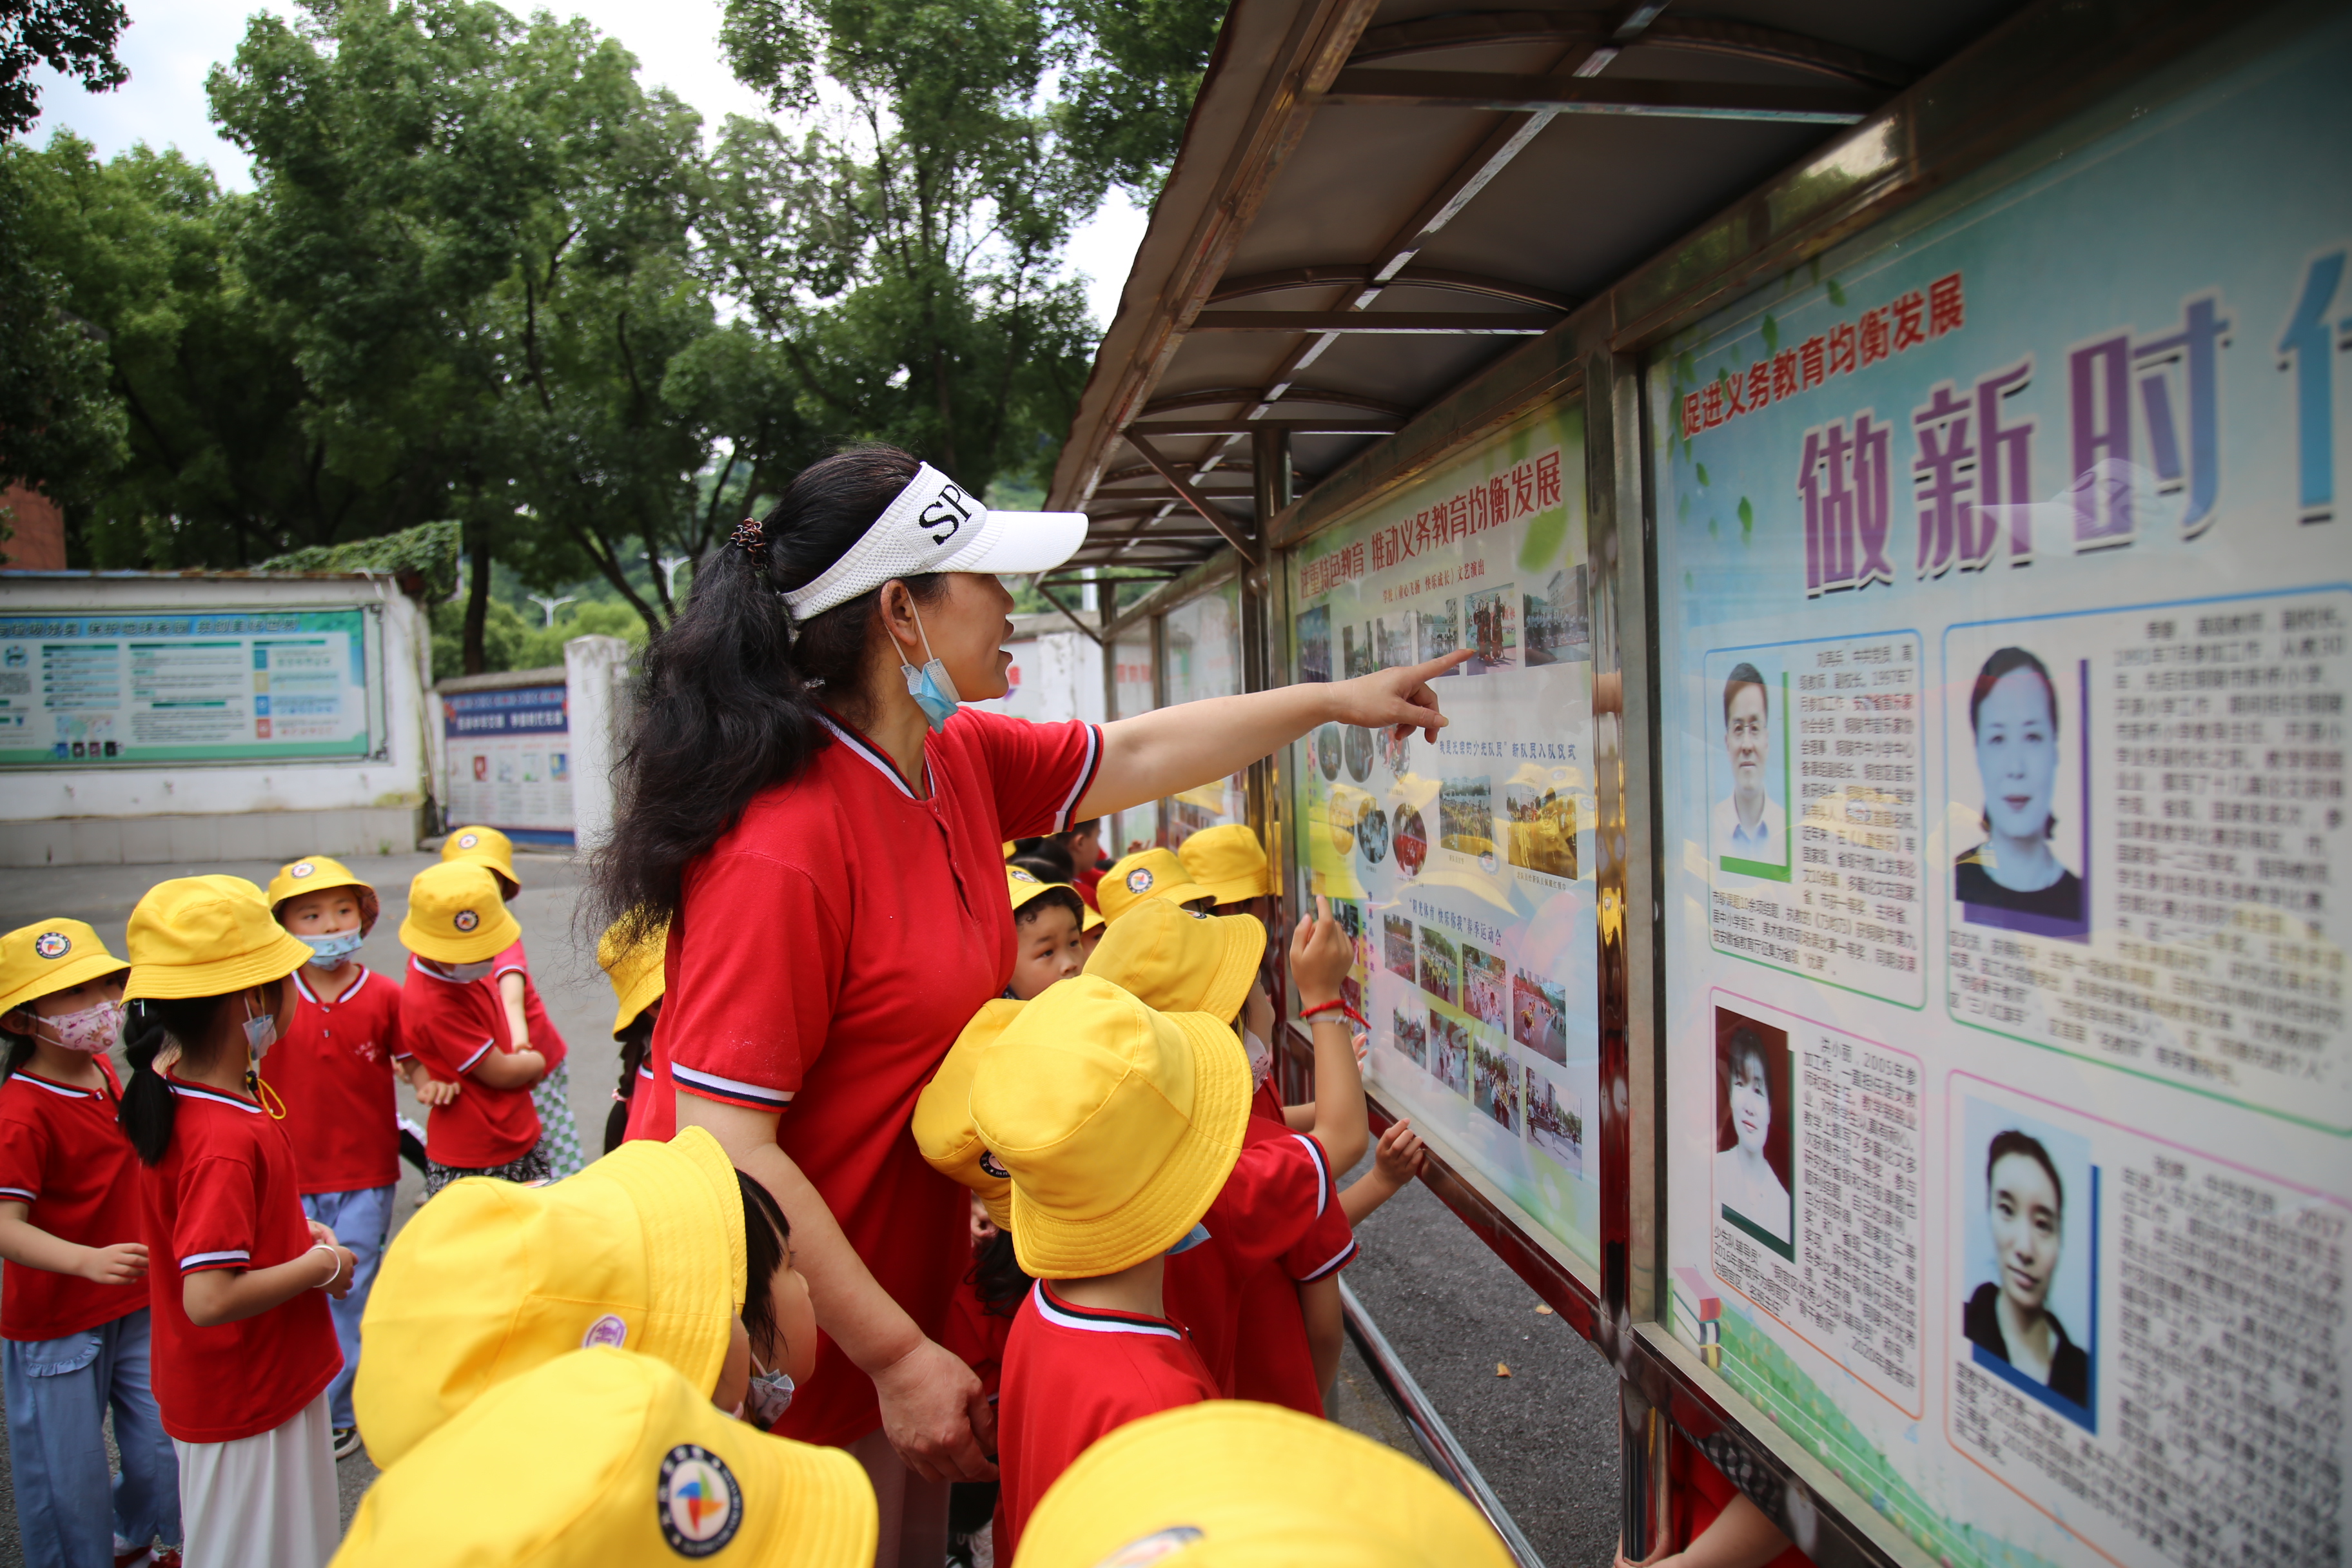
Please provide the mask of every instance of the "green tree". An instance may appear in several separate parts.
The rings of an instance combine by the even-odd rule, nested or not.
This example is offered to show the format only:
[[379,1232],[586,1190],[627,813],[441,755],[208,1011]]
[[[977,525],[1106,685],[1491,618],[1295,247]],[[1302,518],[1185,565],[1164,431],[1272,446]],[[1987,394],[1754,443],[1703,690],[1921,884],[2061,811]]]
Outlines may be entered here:
[[1057,40],[1066,98],[1055,108],[1056,126],[1072,144],[1088,150],[1113,179],[1146,204],[1156,197],[1175,157],[1227,8],[1226,0],[1062,0],[1062,25]]
[[116,44],[128,17],[119,0],[6,0],[0,4],[0,137],[20,136],[39,119],[39,89],[28,78],[33,66],[42,64],[79,80],[89,91],[111,90],[129,79],[129,72],[116,56]]
[[[0,486],[20,481],[68,506],[122,459],[124,435],[123,409],[109,391],[107,352],[100,329],[72,312],[68,278],[33,244],[40,226],[27,165],[33,155],[17,143],[0,144]],[[0,518],[0,540],[7,537],[7,519]]]

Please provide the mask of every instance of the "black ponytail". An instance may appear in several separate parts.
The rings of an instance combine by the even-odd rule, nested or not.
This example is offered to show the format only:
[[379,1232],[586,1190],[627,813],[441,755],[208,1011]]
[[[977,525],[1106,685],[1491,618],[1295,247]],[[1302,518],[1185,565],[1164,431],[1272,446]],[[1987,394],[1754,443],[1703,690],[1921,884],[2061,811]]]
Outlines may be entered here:
[[139,1159],[149,1167],[157,1165],[170,1150],[175,1110],[174,1097],[153,1063],[166,1044],[177,1041],[184,1057],[205,1042],[225,996],[186,998],[142,998],[128,1005],[122,1039],[131,1075],[123,1089],[118,1120]]
[[770,1283],[788,1257],[790,1225],[774,1197],[762,1184],[739,1169],[736,1173],[743,1210],[748,1287],[740,1318],[754,1345],[767,1345],[772,1354],[780,1350]]
[[[677,912],[685,868],[734,825],[758,793],[799,774],[829,741],[818,715],[828,705],[854,722],[865,721],[863,681],[879,601],[878,587],[794,627],[782,594],[809,584],[843,557],[916,474],[918,459],[895,447],[866,446],[837,452],[799,471],[745,545],[725,545],[698,562],[687,604],[673,625],[649,643],[635,703],[635,731],[615,773],[616,814],[611,839],[597,859],[592,913],[600,922],[618,922],[626,941],[642,937]],[[946,589],[941,574],[904,579],[919,603],[929,604]]]

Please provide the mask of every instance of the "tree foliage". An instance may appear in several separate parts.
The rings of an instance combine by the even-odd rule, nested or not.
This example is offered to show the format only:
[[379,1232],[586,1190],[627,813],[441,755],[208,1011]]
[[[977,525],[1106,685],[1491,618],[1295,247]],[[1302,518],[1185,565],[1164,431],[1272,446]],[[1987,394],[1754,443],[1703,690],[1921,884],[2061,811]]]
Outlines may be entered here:
[[39,89],[28,78],[34,66],[45,64],[94,91],[112,89],[129,79],[129,72],[116,56],[116,44],[128,17],[120,0],[0,0],[0,137],[20,136],[40,118]]

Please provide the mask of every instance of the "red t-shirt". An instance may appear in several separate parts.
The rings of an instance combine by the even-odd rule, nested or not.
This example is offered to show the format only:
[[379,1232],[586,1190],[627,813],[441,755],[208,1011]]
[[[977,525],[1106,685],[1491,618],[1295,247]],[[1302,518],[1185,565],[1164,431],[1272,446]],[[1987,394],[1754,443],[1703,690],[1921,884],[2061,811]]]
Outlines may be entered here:
[[1027,1519],[1057,1478],[1095,1442],[1120,1426],[1160,1412],[1220,1397],[1219,1389],[1181,1324],[1172,1320],[1068,1304],[1040,1280],[1019,1310],[1006,1344],[997,1432],[1002,1484],[1000,1517],[1008,1535],[996,1542],[995,1551],[1011,1562]]
[[[827,721],[833,738],[800,777],[759,795],[736,826],[688,868],[667,947],[665,1007],[655,1027],[655,1081],[640,1090],[631,1136],[669,1137],[675,1130],[675,1089],[782,1115],[777,1141],[817,1189],[877,1282],[935,1340],[945,1329],[949,1300],[969,1258],[968,1194],[922,1160],[907,1128],[915,1100],[979,1005],[1003,992],[1013,964],[1013,923],[1003,890],[1002,841],[1064,830],[1100,763],[1100,730],[1081,722],[1043,724],[964,709],[924,742],[931,793],[919,799],[887,756],[838,721]],[[776,1430],[803,1442],[845,1446],[879,1427],[873,1384],[826,1337],[814,1376]]]
[[[27,1204],[29,1224],[61,1239],[93,1247],[144,1239],[139,1208],[136,1156],[118,1125],[119,1089],[110,1060],[95,1058],[103,1080],[100,1089],[79,1089],[21,1069],[0,1085],[0,1199]],[[148,1305],[148,1286],[143,1279],[122,1285],[100,1285],[71,1275],[11,1263],[0,1271],[0,1337],[26,1342],[58,1338],[114,1321]]]
[[1258,1328],[1243,1318],[1245,1288],[1259,1272],[1272,1270],[1286,1280],[1318,1277],[1343,1265],[1354,1252],[1353,1236],[1333,1194],[1327,1157],[1316,1139],[1269,1128],[1265,1136],[1254,1135],[1202,1222],[1211,1239],[1167,1260],[1164,1292],[1169,1311],[1190,1327],[1202,1357],[1225,1396],[1234,1394],[1236,1342]]
[[524,1012],[530,1048],[539,1052],[546,1058],[547,1069],[551,1074],[566,1060],[568,1047],[548,1016],[539,993],[530,977],[523,944],[520,939],[495,958],[490,979],[494,986],[509,973],[520,975],[524,984]]
[[[1687,1550],[1739,1493],[1738,1489],[1696,1445],[1676,1429],[1671,1433],[1669,1461],[1676,1550]],[[1812,1568],[1812,1560],[1792,1543],[1763,1564],[1761,1568]]]
[[1251,1102],[1251,1114],[1255,1119],[1270,1121],[1278,1127],[1285,1127],[1284,1108],[1276,1081],[1276,1074],[1271,1073],[1258,1085]]
[[967,1363],[980,1379],[985,1394],[992,1398],[999,1394],[1004,1351],[1013,1319],[1012,1314],[991,1310],[982,1300],[969,1272],[958,1282],[950,1301],[949,1319],[939,1342]]
[[[299,1201],[293,1149],[281,1129],[257,1104],[242,1096],[169,1079],[175,1106],[171,1146],[140,1183],[153,1312],[152,1385],[166,1433],[185,1443],[223,1443],[269,1432],[299,1413],[324,1390],[343,1364],[324,1291],[307,1289],[269,1310],[235,1322],[198,1328],[186,1315],[182,1284],[185,1275],[213,1269],[257,1269],[286,1263],[314,1245]],[[322,1279],[327,1269],[322,1255],[315,1261]]]
[[1099,912],[1097,891],[1098,885],[1105,872],[1104,868],[1098,866],[1076,868],[1073,879],[1073,886],[1088,908]]
[[525,1154],[538,1143],[541,1128],[527,1086],[499,1089],[469,1072],[491,1048],[506,1049],[510,1038],[504,1007],[491,979],[457,982],[431,972],[412,958],[400,1016],[404,1053],[418,1058],[437,1079],[460,1083],[461,1090],[449,1103],[428,1108],[426,1154],[431,1162],[452,1169],[482,1170],[506,1165]]
[[301,1193],[305,1194],[360,1191],[393,1184],[398,1181],[398,1114],[394,1097],[392,1058],[401,1048],[401,988],[395,981],[360,967],[357,978],[331,1001],[312,990],[312,971],[296,971],[297,1009],[285,1037],[262,1058],[261,1077],[284,1105],[284,1130],[293,1144]]

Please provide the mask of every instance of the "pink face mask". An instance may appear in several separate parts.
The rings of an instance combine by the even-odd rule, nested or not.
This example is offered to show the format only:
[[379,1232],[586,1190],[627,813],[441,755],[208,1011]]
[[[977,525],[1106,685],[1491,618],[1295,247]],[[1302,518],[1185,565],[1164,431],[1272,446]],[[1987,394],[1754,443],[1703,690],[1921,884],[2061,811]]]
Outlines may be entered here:
[[69,1051],[94,1056],[109,1051],[119,1038],[124,1006],[119,1002],[102,1002],[81,1011],[37,1019],[37,1037],[47,1043]]

